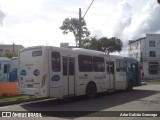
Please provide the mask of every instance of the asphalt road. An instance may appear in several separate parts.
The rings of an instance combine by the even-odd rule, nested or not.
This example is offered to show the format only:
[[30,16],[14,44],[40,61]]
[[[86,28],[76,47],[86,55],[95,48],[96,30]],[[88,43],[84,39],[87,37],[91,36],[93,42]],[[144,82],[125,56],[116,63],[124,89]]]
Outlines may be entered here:
[[[32,114],[38,116],[42,115],[44,117],[40,118],[36,118],[30,117],[32,118],[26,118],[16,117],[17,113],[13,115],[15,116],[9,119],[16,119],[14,120],[25,119],[43,120],[47,119],[45,118],[54,120],[65,119],[88,119],[86,120],[95,119],[102,119],[113,120],[118,117],[118,119],[126,120],[130,119],[135,120],[151,120],[149,119],[159,120],[160,118],[160,117],[156,117],[157,111],[159,111],[158,115],[160,115],[160,83],[155,84],[151,83],[150,84],[137,87],[135,87],[133,91],[129,92],[120,91],[113,94],[105,94],[99,95],[93,99],[88,100],[83,97],[77,97],[69,99],[51,99],[40,101],[24,103],[16,105],[12,105],[3,107],[0,107],[0,111],[23,111],[31,113],[39,111],[40,114]],[[155,117],[144,117],[144,113],[142,116],[143,111],[145,114],[155,115]],[[29,113],[22,113],[19,115],[23,117],[27,114]],[[1,116],[0,120],[4,119],[8,120],[9,118],[2,118]],[[123,117],[119,117],[122,112]],[[56,112],[58,111],[66,111],[64,112]],[[114,111],[120,111],[118,112],[112,112]],[[148,113],[144,112],[146,111],[150,112]],[[142,115],[139,118],[138,115]],[[43,112],[46,111],[48,112]],[[77,111],[79,112],[74,112]],[[124,116],[126,115],[127,117]],[[57,117],[52,117],[55,116]],[[70,117],[65,117],[68,116]]]

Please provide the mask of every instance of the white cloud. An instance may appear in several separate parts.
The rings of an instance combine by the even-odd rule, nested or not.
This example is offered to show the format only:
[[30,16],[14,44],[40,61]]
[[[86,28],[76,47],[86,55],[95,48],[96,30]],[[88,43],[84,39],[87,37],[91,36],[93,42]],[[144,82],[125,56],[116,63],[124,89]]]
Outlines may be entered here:
[[[70,18],[74,17],[78,17],[78,9],[82,7],[82,14],[83,16],[87,8],[91,2],[91,0],[31,0],[0,0],[0,17],[2,12],[6,14],[5,20],[4,18],[3,23],[3,27],[0,27],[0,43],[12,44],[13,42],[16,44],[21,44],[25,46],[46,45],[50,45],[59,46],[60,42],[68,42],[74,45],[74,38],[71,32],[69,35],[63,35],[61,30],[59,28],[62,24],[63,20],[68,17]],[[104,36],[108,37],[112,37],[112,36],[120,38],[124,42],[126,47],[127,43],[129,39],[135,39],[144,36],[148,32],[153,32],[158,33],[160,26],[159,22],[160,6],[158,5],[156,0],[128,0],[95,0],[95,1],[89,10],[85,17],[87,24],[88,29],[91,31],[91,35],[100,37]]]
[[120,1],[118,5],[117,6],[118,11],[117,12],[115,20],[113,24],[116,24],[114,25],[112,31],[113,29],[113,36],[117,36],[118,37],[123,38],[123,37],[122,33],[126,26],[127,27],[131,22],[131,17],[132,13],[131,12],[132,8],[130,4],[128,2],[124,1]]
[[135,38],[144,36],[146,33],[150,32],[154,32],[158,31],[160,27],[159,22],[160,17],[159,16],[160,12],[160,8],[159,8],[158,4],[155,4],[155,1],[148,1],[146,5],[142,8],[142,10],[138,12],[133,14],[132,17],[131,24],[124,29],[123,33],[124,35],[126,34],[125,38],[131,39],[135,39]]
[[59,28],[54,28],[56,25],[56,23],[47,23],[46,21],[42,20],[35,20],[31,22],[33,23],[22,23],[15,26],[12,26],[11,29],[7,30],[5,29],[3,32],[6,34],[0,37],[4,37],[2,38],[9,40],[4,42],[7,44],[12,43],[14,43],[13,42],[17,44],[21,44],[27,47],[28,46],[42,45],[46,45],[59,46],[59,42],[64,42],[66,38],[66,42],[69,42],[70,44],[69,38],[73,38],[72,37],[71,35],[63,36]]
[[42,45],[50,45],[59,46],[59,43],[65,41],[74,44],[72,43],[74,42],[69,39],[74,39],[72,35],[70,35],[64,36],[60,30],[59,27],[61,24],[63,19],[61,17],[61,21],[57,18],[58,14],[53,12],[53,14],[43,10],[43,4],[48,1],[44,0],[33,0],[35,1],[29,0],[17,0],[13,1],[7,0],[5,2],[0,0],[0,4],[7,15],[5,20],[4,22],[4,26],[0,28],[1,33],[0,34],[0,43],[11,44],[14,42],[16,44],[21,44],[25,46],[25,47],[29,46]]
[[3,26],[3,20],[5,17],[6,16],[4,12],[0,9],[0,25]]

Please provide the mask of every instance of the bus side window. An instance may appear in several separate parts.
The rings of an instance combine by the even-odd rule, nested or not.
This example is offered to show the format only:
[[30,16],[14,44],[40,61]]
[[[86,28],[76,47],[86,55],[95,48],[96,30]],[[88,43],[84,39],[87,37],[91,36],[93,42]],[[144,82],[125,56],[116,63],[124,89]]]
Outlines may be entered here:
[[127,71],[127,62],[125,60],[123,63],[124,69],[124,71]]
[[109,62],[106,62],[106,71],[108,75],[110,72],[109,66]]
[[110,62],[110,73],[113,74],[114,74],[114,62]]
[[93,67],[95,72],[104,72],[105,71],[104,64],[104,58],[102,57],[93,57]]
[[119,72],[124,72],[125,70],[125,65],[123,60],[116,60],[116,71]]
[[52,52],[52,59],[51,57],[52,61],[52,70],[55,72],[60,72],[61,68],[60,61],[60,53],[58,52]]
[[92,72],[93,71],[93,67],[92,56],[80,55],[78,57],[79,71],[82,72]]
[[119,72],[120,72],[120,61],[118,60],[116,60],[116,71]]
[[67,58],[63,58],[63,75],[66,76],[67,74]]
[[127,63],[127,71],[131,71],[131,64],[129,63]]
[[74,75],[75,74],[74,63],[74,59],[69,59],[69,75]]
[[135,64],[131,64],[131,71],[134,72],[136,71],[136,67]]

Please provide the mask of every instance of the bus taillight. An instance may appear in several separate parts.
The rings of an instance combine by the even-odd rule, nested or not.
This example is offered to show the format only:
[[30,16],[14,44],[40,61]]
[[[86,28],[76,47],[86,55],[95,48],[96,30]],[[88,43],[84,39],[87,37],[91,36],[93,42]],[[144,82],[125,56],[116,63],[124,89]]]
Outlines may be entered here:
[[46,74],[42,76],[42,88],[44,86],[47,79],[47,75]]

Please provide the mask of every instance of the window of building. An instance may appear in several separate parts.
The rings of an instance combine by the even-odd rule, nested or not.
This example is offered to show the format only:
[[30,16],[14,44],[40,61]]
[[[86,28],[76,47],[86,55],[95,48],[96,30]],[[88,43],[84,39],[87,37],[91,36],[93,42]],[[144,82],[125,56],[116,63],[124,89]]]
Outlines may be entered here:
[[135,58],[139,58],[139,53],[135,53]]
[[132,51],[132,48],[130,44],[130,51]]
[[94,64],[93,68],[94,66],[94,71],[97,72],[104,72],[105,68],[104,67],[104,58],[102,57],[93,57],[93,66]]
[[128,56],[133,57],[133,55],[131,54]]
[[139,43],[136,43],[135,48],[136,49],[138,49],[139,45]]
[[10,52],[10,50],[6,49],[5,52]]
[[52,59],[51,57],[52,61],[52,70],[55,72],[59,72],[61,70],[60,59],[60,53],[58,52],[52,52]]
[[149,51],[149,57],[156,57],[156,51]]
[[0,49],[0,52],[3,52],[3,49]]
[[82,72],[89,72],[93,71],[93,65],[92,60],[92,56],[80,55],[78,57],[79,71]]
[[159,66],[158,62],[149,62],[149,74],[152,75],[157,75],[158,74],[158,70]]
[[155,47],[155,41],[154,40],[150,40],[149,43],[149,47]]

